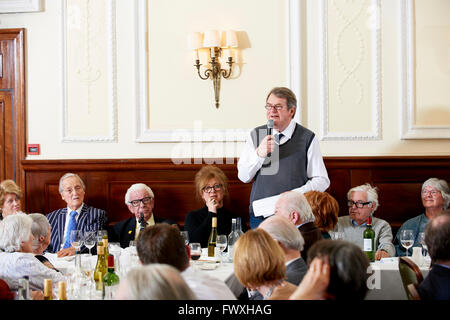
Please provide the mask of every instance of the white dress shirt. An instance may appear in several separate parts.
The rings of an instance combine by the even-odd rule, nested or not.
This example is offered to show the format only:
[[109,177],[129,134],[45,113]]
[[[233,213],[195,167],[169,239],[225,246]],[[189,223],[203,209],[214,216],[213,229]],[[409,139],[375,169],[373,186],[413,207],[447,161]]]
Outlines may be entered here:
[[225,283],[219,279],[210,276],[203,272],[195,270],[191,267],[189,267],[180,274],[199,300],[237,300],[233,293]]
[[[304,193],[314,190],[323,192],[329,187],[330,183],[325,165],[324,164],[320,148],[319,142],[316,135],[315,135],[307,151],[307,172],[308,180],[304,185],[292,190]],[[238,176],[241,181],[245,183],[250,182],[261,168],[265,159],[258,156],[256,152],[256,148],[251,137],[251,133],[249,133],[246,142],[243,152],[238,162]],[[284,136],[280,139],[280,145],[282,145],[291,139],[296,125],[296,121],[292,120],[285,130],[281,132]],[[273,128],[273,135],[279,133],[279,131]]]

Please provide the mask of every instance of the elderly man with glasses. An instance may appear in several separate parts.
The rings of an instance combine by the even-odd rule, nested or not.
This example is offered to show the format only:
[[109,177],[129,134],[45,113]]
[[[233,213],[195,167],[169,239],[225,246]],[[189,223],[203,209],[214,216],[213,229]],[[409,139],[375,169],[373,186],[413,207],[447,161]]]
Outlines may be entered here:
[[141,230],[156,223],[165,223],[177,225],[176,222],[167,219],[155,217],[153,213],[155,202],[154,194],[150,187],[142,183],[137,183],[130,186],[125,195],[125,203],[133,216],[117,223],[109,231],[109,242],[120,242],[120,247],[125,248],[130,245],[130,241],[135,241],[138,237]]
[[372,217],[372,227],[375,232],[375,249],[376,247],[375,259],[379,260],[386,257],[395,256],[395,249],[392,242],[393,238],[391,226],[384,220],[372,216],[379,206],[377,190],[369,184],[366,184],[349,189],[347,196],[348,200],[349,216],[343,216],[338,218],[338,223],[334,231],[342,232],[344,239],[357,245],[363,250],[363,233],[367,226],[368,217]]
[[268,216],[262,212],[254,212],[254,201],[261,200],[257,203],[270,208],[274,206],[280,194],[287,191],[296,191],[303,193],[314,190],[323,192],[329,187],[330,181],[323,160],[317,136],[310,130],[300,125],[293,119],[297,108],[297,100],[295,95],[290,89],[283,87],[276,87],[271,90],[266,98],[265,109],[268,123],[252,130],[248,136],[243,152],[238,162],[238,178],[245,183],[253,182],[250,198],[249,212],[250,216],[250,227],[255,228]]

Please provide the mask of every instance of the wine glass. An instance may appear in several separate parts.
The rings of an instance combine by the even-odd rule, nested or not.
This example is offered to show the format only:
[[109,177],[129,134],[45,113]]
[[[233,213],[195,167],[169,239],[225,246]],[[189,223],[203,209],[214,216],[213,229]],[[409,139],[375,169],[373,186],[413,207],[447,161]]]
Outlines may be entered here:
[[83,244],[82,232],[79,230],[72,230],[70,234],[70,242],[73,248],[74,246],[75,250],[75,253],[80,250],[80,249]]
[[412,247],[414,243],[414,234],[413,230],[407,229],[403,230],[402,229],[400,236],[400,240],[403,247],[405,247],[406,251],[406,256],[408,256],[408,249]]
[[189,236],[188,231],[180,231],[180,233],[183,239],[184,239],[185,245],[188,245],[189,243]]
[[216,239],[216,246],[218,249],[220,253],[220,263],[222,263],[222,259],[223,253],[227,246],[227,236],[225,235],[218,235]]
[[420,232],[418,235],[418,243],[421,244],[424,250],[423,253],[426,253],[422,255],[426,256],[428,252],[426,243],[425,242],[425,234],[424,232]]
[[89,255],[92,256],[91,249],[95,246],[96,242],[96,232],[94,231],[86,231],[84,235],[84,244],[89,250]]
[[191,259],[194,261],[194,267],[196,263],[196,262],[200,257],[202,252],[201,245],[200,243],[191,243],[189,244],[190,250]]

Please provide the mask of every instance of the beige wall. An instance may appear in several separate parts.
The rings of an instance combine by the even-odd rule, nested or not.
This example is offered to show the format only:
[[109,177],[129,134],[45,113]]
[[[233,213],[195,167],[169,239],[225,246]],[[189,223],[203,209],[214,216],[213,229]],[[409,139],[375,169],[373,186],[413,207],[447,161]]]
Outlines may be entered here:
[[[239,156],[242,145],[242,132],[265,122],[264,102],[267,91],[275,85],[292,86],[300,84],[294,91],[302,93],[301,123],[315,131],[321,140],[321,149],[324,156],[393,155],[450,155],[450,100],[448,86],[450,41],[448,4],[446,0],[359,1],[355,2],[323,0],[296,1],[264,0],[237,1],[201,0],[196,1],[172,0],[148,1],[147,11],[139,10],[145,2],[124,0],[97,0],[93,2],[77,0],[62,9],[62,1],[46,1],[43,12],[0,15],[0,28],[26,27],[28,142],[41,144],[41,155],[29,159],[106,158],[230,157]],[[212,82],[200,80],[193,65],[193,53],[186,49],[186,36],[190,32],[211,29],[238,31],[240,46],[233,53],[238,62],[231,80],[222,80],[219,109],[215,109]],[[405,85],[411,78],[406,71],[404,38],[401,16],[409,8],[408,4],[415,6],[414,45],[406,51],[415,53],[417,67],[413,68],[413,91],[414,102],[406,113]],[[411,140],[401,133],[409,114],[413,114],[412,130],[419,126],[419,133]],[[303,64],[298,72],[291,66],[299,59],[289,54],[299,38]],[[217,143],[181,144],[191,138],[197,138]],[[423,139],[431,131],[446,139]],[[226,133],[230,135],[228,144],[220,142]],[[67,51],[63,54],[61,40],[65,40]],[[292,20],[297,16],[301,19],[299,24]],[[431,83],[433,79],[439,80],[436,86]],[[380,11],[380,23],[375,19]],[[432,37],[426,36],[437,28]]]

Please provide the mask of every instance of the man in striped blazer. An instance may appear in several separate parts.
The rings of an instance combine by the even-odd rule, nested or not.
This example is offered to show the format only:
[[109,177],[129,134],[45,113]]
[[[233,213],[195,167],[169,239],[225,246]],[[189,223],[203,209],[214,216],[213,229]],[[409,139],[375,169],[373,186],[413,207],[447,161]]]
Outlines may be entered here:
[[71,173],[67,173],[59,179],[59,191],[63,200],[67,203],[67,207],[56,210],[48,214],[47,218],[51,226],[51,241],[47,249],[50,252],[57,253],[59,257],[71,255],[75,255],[75,248],[70,245],[70,230],[91,231],[106,230],[107,222],[106,211],[89,206],[84,203],[85,189],[85,185],[81,178],[76,174]]

